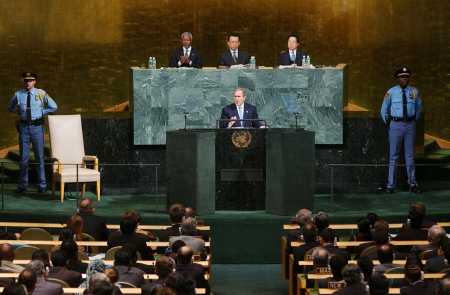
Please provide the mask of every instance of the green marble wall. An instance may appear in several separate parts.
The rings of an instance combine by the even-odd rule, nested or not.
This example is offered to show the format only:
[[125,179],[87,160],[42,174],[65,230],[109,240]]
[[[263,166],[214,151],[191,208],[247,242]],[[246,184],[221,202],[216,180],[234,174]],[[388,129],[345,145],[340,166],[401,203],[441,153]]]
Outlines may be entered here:
[[232,103],[233,92],[235,88],[240,87],[247,89],[247,101],[257,107],[260,119],[265,119],[271,128],[287,128],[296,126],[294,113],[298,113],[298,125],[316,133],[316,144],[343,144],[342,111],[344,96],[343,84],[344,68],[294,69],[222,70],[216,69],[169,69],[153,70],[138,68],[131,68],[133,107],[134,145],[160,145],[166,142],[166,131],[184,128],[185,121],[184,116],[188,112],[187,128],[214,128],[224,106]]

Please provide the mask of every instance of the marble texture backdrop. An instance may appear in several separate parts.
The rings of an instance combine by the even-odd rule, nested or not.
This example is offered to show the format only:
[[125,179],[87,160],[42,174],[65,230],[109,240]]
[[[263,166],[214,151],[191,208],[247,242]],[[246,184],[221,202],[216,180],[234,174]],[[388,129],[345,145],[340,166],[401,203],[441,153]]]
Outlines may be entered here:
[[295,127],[295,118],[297,112],[298,126],[314,132],[316,144],[343,144],[343,116],[342,112],[344,97],[344,67],[336,68],[331,67],[314,69],[293,68],[287,69],[233,69],[229,70],[215,69],[162,69],[154,70],[133,67],[131,71],[132,88],[133,136],[135,145],[164,145],[166,141],[166,131],[184,128],[185,122],[184,117],[187,113],[187,128],[214,128],[224,106],[232,103],[233,89],[240,87],[247,89],[247,102],[256,105],[260,118],[266,120],[269,127],[280,128]]

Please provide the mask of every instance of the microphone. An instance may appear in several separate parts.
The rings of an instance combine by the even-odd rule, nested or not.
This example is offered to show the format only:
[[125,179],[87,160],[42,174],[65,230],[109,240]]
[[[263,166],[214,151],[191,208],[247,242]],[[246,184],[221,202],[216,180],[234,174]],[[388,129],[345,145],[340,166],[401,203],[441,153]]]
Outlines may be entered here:
[[298,116],[301,114],[299,112],[295,112],[293,113],[295,117],[295,127],[297,130],[298,126]]
[[186,111],[184,111],[184,128],[186,131],[187,127],[187,122],[188,116],[190,113]]

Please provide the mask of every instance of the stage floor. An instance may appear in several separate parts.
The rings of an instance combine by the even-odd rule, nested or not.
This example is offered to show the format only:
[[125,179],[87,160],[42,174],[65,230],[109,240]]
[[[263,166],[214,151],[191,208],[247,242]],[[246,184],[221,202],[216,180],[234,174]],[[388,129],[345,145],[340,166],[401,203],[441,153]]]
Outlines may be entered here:
[[[289,217],[268,214],[263,211],[218,211],[212,215],[202,216],[206,223],[212,226],[213,257],[214,263],[249,263],[279,263],[279,242],[282,231],[282,225],[288,221]],[[414,201],[426,203],[428,215],[437,220],[444,221],[450,221],[450,189],[439,191],[428,191],[418,195],[402,192],[391,194],[342,194],[332,197],[328,195],[315,195],[315,211],[325,211],[330,215],[332,223],[354,223],[368,212],[374,212],[391,222],[403,222],[407,213],[409,204]],[[50,193],[42,195],[31,192],[20,195],[14,193],[14,186],[5,188],[4,201],[4,208],[1,212],[0,220],[5,221],[65,222],[68,216],[74,213],[78,202],[67,194],[64,204],[59,203],[59,196],[52,197]],[[121,214],[128,209],[134,209],[139,211],[145,224],[168,224],[168,216],[164,212],[166,199],[164,195],[144,195],[117,194],[103,196],[101,202],[96,203],[96,213],[105,217],[108,223],[119,223]],[[89,193],[89,197],[96,197]]]

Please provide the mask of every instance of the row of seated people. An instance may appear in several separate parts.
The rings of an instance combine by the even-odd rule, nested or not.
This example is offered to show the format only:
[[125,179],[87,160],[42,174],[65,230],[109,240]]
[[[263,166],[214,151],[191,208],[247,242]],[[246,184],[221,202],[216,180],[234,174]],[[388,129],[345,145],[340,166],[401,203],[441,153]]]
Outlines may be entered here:
[[[77,213],[70,217],[67,222],[67,228],[61,230],[59,237],[60,241],[71,239],[78,241],[107,241],[107,249],[126,244],[133,244],[136,248],[141,258],[145,260],[154,260],[154,251],[147,244],[147,242],[158,240],[163,241],[169,241],[170,245],[179,240],[183,241],[193,249],[195,254],[204,258],[207,254],[207,250],[204,242],[209,240],[209,231],[197,231],[198,220],[195,216],[195,211],[180,204],[175,204],[170,207],[169,213],[171,224],[168,228],[159,232],[157,236],[151,232],[138,229],[141,219],[138,213],[134,210],[126,211],[122,216],[120,223],[120,230],[109,232],[104,221],[100,216],[96,215],[91,199],[87,198],[81,201]],[[7,240],[20,238],[20,234],[3,233],[0,239]],[[91,251],[90,247],[84,250]]]
[[[419,268],[429,272],[437,272],[446,271],[448,258],[450,259],[448,240],[445,230],[427,218],[425,205],[418,203],[413,203],[410,207],[407,222],[397,235],[393,236],[389,235],[389,224],[375,214],[370,213],[358,222],[358,234],[350,236],[350,240],[365,242],[356,247],[343,249],[336,246],[336,241],[343,237],[337,236],[334,230],[330,228],[330,221],[326,213],[320,212],[314,216],[309,209],[301,209],[294,218],[294,222],[299,225],[298,229],[287,231],[287,237],[288,241],[285,255],[292,254],[294,262],[291,270],[285,269],[291,279],[289,284],[294,284],[291,290],[296,290],[296,278],[298,273],[310,273],[329,270],[332,263],[343,265],[353,257],[357,259],[379,260],[379,264],[374,268],[377,273],[400,268],[402,273],[406,270],[403,266],[393,264],[394,258],[401,259],[413,254],[427,261]],[[405,246],[395,247],[389,243],[393,240],[407,241],[412,240],[428,240],[429,244],[421,246]],[[314,260],[313,266],[299,265],[299,261]],[[291,246],[291,241],[301,241],[300,246],[296,247]],[[404,286],[406,282],[397,282],[397,286]],[[337,275],[341,270],[334,270]],[[311,282],[308,282],[307,287],[311,287]],[[331,286],[340,286],[333,283],[332,281]],[[321,287],[326,287],[322,281]],[[337,276],[341,281],[342,277]]]
[[[182,241],[177,241],[173,246],[170,254],[158,256],[154,266],[138,263],[137,258],[138,253],[132,244],[126,244],[115,253],[113,265],[107,265],[102,259],[94,259],[87,263],[83,263],[78,257],[78,251],[76,241],[63,241],[60,247],[52,252],[50,258],[47,251],[40,249],[33,252],[31,262],[25,266],[14,263],[14,253],[13,246],[6,244],[0,244],[0,256],[1,262],[0,273],[20,273],[19,283],[24,272],[30,280],[26,286],[33,295],[48,294],[62,294],[62,287],[69,287],[89,289],[89,281],[95,273],[105,273],[110,279],[110,283],[117,287],[142,288],[142,294],[152,294],[156,288],[168,286],[174,289],[185,287],[192,291],[196,288],[205,289],[208,295],[210,288],[205,275],[205,268],[193,261],[194,251]],[[6,287],[15,282],[13,278],[0,278],[0,286]],[[157,280],[149,282],[145,280],[145,273],[153,273],[157,275]],[[184,286],[172,285],[178,282]]]

